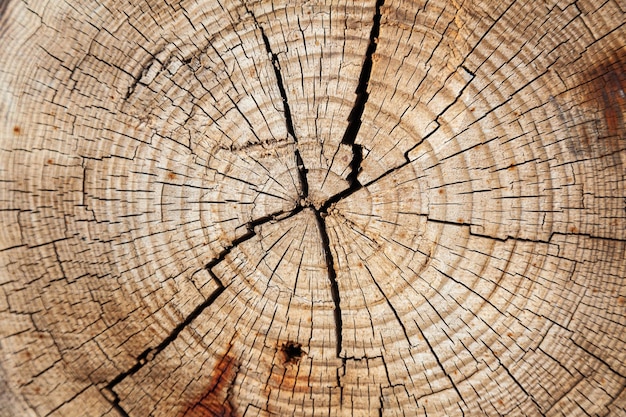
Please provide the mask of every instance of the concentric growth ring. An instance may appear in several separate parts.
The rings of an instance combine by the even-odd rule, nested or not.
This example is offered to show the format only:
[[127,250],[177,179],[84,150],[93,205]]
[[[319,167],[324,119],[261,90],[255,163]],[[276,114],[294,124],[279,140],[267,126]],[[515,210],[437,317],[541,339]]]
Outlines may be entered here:
[[0,92],[2,96],[0,146],[0,341],[0,399],[14,416],[275,416],[298,415],[548,416],[619,415],[626,412],[626,261],[626,177],[624,13],[615,2],[558,4],[378,0],[369,4],[306,2],[173,1],[126,4],[108,0],[32,5],[13,0],[0,4]]

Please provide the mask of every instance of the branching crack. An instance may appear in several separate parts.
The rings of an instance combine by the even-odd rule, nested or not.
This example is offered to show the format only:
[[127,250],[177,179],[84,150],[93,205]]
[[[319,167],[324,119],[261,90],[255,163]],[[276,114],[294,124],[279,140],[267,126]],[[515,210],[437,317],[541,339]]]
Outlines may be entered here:
[[[459,67],[470,76],[470,80],[460,90],[454,100],[441,110],[434,120],[437,125],[435,128],[404,152],[404,162],[389,169],[377,177],[364,184],[356,182],[351,182],[349,188],[333,196],[323,205],[322,210],[327,211],[331,205],[351,195],[363,187],[367,187],[377,182],[402,169],[411,163],[410,153],[423,143],[439,130],[440,126],[439,120],[444,113],[458,101],[471,81],[476,75],[464,66]],[[354,158],[351,165],[352,171],[349,177],[355,179],[355,169],[360,171],[360,164],[362,160],[362,148],[359,146],[358,154],[354,153]],[[353,153],[354,147],[359,145],[353,145]]]
[[[335,305],[334,315],[337,343],[336,352],[338,358],[342,349],[342,320],[340,302],[340,296],[333,256],[330,246],[330,242],[324,218],[327,207],[319,210],[315,209],[308,200],[309,188],[306,175],[307,171],[298,149],[296,147],[295,154],[301,188],[299,205],[292,215],[306,207],[311,209],[315,214],[324,252],[331,289],[331,296]],[[350,117],[351,121],[342,141],[353,146],[352,171],[348,180],[360,186],[356,178],[360,165],[362,152],[360,146],[353,144],[360,125],[360,120],[367,97],[366,87],[371,69],[371,55],[375,49],[375,44],[373,40],[379,31],[373,29],[372,41],[366,59],[366,63],[369,62],[369,69],[363,69],[360,84],[365,83],[356,90],[359,96]],[[282,98],[287,132],[291,135],[297,145],[298,141],[294,126],[286,92],[283,81],[279,59],[277,54],[273,52],[268,38],[263,28],[259,23],[253,13],[247,9],[260,31],[266,51],[271,58],[279,90]]]
[[129,416],[120,405],[120,400],[114,388],[126,378],[135,374],[142,369],[142,367],[151,361],[177,338],[183,329],[187,327],[223,293],[226,287],[218,277],[213,273],[212,268],[221,262],[236,248],[242,243],[256,236],[255,228],[264,224],[277,220],[281,220],[294,216],[303,210],[303,206],[299,206],[289,211],[280,211],[260,218],[252,221],[246,224],[247,233],[236,239],[213,259],[206,264],[205,268],[217,284],[218,288],[203,302],[194,309],[183,321],[173,328],[169,335],[158,345],[155,347],[147,349],[138,356],[135,365],[126,371],[117,375],[104,389],[108,395],[113,397],[111,402],[117,411],[123,416]]
[[377,0],[375,6],[375,13],[373,17],[373,24],[370,33],[368,46],[356,90],[357,97],[348,118],[348,125],[342,139],[341,143],[347,145],[351,145],[353,157],[350,164],[350,172],[347,177],[349,187],[345,190],[339,193],[327,200],[320,210],[327,213],[329,207],[333,204],[361,189],[364,186],[358,181],[358,176],[361,170],[361,164],[363,160],[363,147],[355,142],[362,124],[362,118],[367,101],[369,97],[368,88],[373,66],[373,56],[377,48],[377,42],[380,31],[381,19],[381,9],[384,4],[384,0]]
[[[362,118],[369,95],[367,90],[372,71],[373,55],[376,50],[381,20],[381,10],[384,0],[377,0],[369,42],[356,91],[357,97],[348,119],[349,123],[341,142],[352,147],[353,156],[348,177],[349,189],[332,197],[319,209],[315,209],[308,200],[309,188],[307,177],[307,170],[299,151],[296,147],[295,155],[300,185],[299,201],[294,209],[287,211],[281,211],[249,222],[245,225],[247,232],[235,240],[212,260],[205,267],[219,287],[201,304],[194,309],[182,322],[178,324],[158,346],[147,349],[139,355],[135,364],[131,368],[115,377],[104,389],[115,409],[123,416],[128,416],[127,412],[120,406],[120,398],[113,389],[126,378],[139,372],[145,364],[152,360],[176,339],[185,327],[189,325],[224,292],[226,287],[214,273],[212,269],[224,260],[238,246],[256,236],[256,228],[271,221],[282,220],[296,215],[306,208],[310,208],[314,212],[324,252],[330,284],[332,299],[335,305],[334,314],[337,344],[336,355],[340,357],[342,349],[342,317],[340,303],[340,295],[333,255],[325,219],[329,207],[334,203],[362,188],[358,178],[363,158],[362,146],[355,143],[362,122]],[[259,29],[266,50],[271,60],[275,75],[278,89],[282,99],[287,132],[297,145],[298,141],[293,122],[292,115],[282,75],[278,54],[274,53],[264,29],[259,23],[253,13],[245,7]]]

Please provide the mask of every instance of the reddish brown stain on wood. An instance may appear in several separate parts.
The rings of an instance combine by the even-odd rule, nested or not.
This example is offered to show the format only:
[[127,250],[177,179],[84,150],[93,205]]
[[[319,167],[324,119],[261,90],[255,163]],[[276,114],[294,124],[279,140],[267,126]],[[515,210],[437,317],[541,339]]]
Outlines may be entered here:
[[[599,132],[601,136],[608,135],[607,141],[600,145],[612,151],[619,149],[618,140],[626,138],[624,118],[626,111],[626,52],[617,51],[588,70],[584,75],[586,83],[585,94],[585,102],[595,106],[602,116],[600,121],[606,127],[606,133]],[[588,143],[590,138],[583,138]]]
[[229,350],[223,358],[218,362],[216,367],[208,377],[208,383],[204,392],[200,398],[183,414],[183,417],[227,417],[236,416],[229,391],[235,380],[238,370],[238,364],[236,360]]
[[13,128],[13,132],[16,136],[20,135],[21,131],[21,128],[18,126],[14,126]]
[[602,100],[604,107],[604,114],[608,129],[610,135],[624,135],[624,114],[626,111],[626,66],[623,58],[612,63],[606,68],[606,72],[602,75],[601,80],[604,88],[602,90]]

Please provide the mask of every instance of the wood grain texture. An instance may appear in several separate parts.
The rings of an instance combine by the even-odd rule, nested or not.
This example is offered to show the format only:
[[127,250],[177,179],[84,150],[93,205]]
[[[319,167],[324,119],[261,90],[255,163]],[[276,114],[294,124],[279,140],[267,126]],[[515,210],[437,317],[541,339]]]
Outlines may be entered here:
[[289,1],[281,0],[53,1],[0,0],[0,409],[1,417],[262,416],[626,416],[626,5],[621,1],[472,1],[394,0]]

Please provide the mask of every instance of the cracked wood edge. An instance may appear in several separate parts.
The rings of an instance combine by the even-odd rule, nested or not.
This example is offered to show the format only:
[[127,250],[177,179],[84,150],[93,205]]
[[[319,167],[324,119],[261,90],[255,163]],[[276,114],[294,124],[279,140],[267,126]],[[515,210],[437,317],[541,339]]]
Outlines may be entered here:
[[538,6],[529,2],[482,3],[375,1],[363,3],[169,2],[126,8],[112,1],[35,4],[15,0],[0,2],[1,67],[0,218],[6,233],[0,238],[0,397],[6,416],[283,415],[619,415],[626,412],[626,343],[623,339],[626,313],[625,75],[623,12],[618,2],[556,2]]

